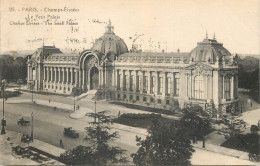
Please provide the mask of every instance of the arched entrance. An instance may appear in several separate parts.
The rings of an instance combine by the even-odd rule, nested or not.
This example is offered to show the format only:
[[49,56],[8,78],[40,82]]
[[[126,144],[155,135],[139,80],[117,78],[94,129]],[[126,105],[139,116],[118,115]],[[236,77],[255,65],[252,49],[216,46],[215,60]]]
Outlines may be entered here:
[[99,72],[97,67],[92,67],[90,70],[90,90],[94,89],[98,89],[99,83]]

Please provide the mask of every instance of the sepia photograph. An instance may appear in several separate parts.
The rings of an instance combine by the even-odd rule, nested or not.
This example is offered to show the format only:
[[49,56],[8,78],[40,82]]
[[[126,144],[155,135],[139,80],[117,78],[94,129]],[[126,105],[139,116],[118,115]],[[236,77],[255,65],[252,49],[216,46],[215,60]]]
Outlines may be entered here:
[[0,131],[0,165],[260,165],[260,111],[259,74],[260,42],[260,0],[86,0],[0,0]]

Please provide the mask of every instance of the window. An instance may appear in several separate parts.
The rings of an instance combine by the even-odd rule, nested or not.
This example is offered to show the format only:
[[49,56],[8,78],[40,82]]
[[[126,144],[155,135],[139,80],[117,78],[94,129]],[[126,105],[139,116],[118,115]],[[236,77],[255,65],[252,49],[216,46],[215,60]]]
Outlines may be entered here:
[[194,98],[199,99],[203,99],[204,97],[204,80],[202,76],[196,76],[194,80],[195,85],[194,86]]
[[158,103],[161,104],[161,99],[158,99]]
[[230,88],[231,90],[230,83],[230,78],[228,77],[224,77],[224,98],[226,99],[230,99]]
[[129,98],[131,101],[133,98],[133,96],[131,94]]
[[150,102],[154,102],[154,98],[152,98],[151,97]]
[[171,92],[171,83],[172,85],[171,81],[172,82],[171,79],[172,78],[167,78],[167,94],[170,94]]
[[139,101],[139,96],[136,96],[136,101]]
[[163,77],[159,77],[159,88],[158,92],[162,93],[163,91],[163,85],[164,81],[163,83]]
[[124,99],[126,99],[126,95],[124,93],[123,98]]
[[166,103],[168,106],[170,102],[167,98]]
[[143,97],[143,101],[146,102],[146,97]]
[[119,95],[118,93],[117,98],[120,99],[120,94]]

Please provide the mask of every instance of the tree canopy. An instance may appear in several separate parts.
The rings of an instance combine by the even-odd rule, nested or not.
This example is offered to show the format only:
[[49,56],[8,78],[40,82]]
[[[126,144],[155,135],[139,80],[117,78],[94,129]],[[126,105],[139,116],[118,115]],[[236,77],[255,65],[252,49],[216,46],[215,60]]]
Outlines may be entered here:
[[136,137],[137,145],[139,148],[137,152],[131,155],[133,162],[137,165],[191,165],[189,160],[191,157],[193,151],[191,144],[190,139],[186,137],[182,134],[183,131],[176,128],[176,123],[170,122],[166,123],[161,120],[156,120],[150,130],[148,130],[148,135],[144,141],[140,137]]

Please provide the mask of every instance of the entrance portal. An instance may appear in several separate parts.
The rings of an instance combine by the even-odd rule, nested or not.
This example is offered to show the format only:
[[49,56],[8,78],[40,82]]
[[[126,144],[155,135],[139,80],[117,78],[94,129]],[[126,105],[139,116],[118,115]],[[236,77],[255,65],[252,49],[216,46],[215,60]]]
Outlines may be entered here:
[[92,67],[90,70],[90,90],[97,89],[98,89],[99,83],[99,72],[97,67]]

